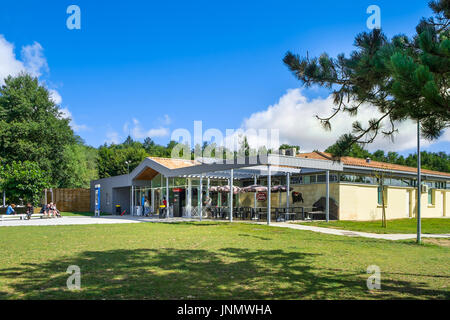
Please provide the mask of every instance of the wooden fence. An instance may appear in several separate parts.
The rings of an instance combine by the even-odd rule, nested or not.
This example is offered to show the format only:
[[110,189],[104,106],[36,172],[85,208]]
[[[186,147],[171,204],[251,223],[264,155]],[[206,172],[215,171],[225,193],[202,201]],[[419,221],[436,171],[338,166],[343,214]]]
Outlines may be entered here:
[[65,212],[90,212],[90,189],[84,189],[80,188],[76,189],[67,189],[48,189],[44,192],[43,203],[49,203],[52,201],[55,203],[58,210]]

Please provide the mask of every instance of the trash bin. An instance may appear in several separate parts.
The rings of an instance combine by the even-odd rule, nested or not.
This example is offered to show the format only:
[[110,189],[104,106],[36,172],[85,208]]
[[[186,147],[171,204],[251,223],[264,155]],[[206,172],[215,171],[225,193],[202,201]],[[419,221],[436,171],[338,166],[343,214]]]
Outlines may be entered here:
[[116,205],[116,214],[120,215],[121,213],[121,205]]

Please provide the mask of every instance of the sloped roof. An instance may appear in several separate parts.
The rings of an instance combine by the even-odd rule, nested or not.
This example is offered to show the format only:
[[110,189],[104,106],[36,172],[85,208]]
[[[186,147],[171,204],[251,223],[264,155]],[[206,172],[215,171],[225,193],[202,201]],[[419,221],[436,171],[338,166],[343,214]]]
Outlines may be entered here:
[[[417,173],[417,168],[406,166],[388,163],[370,160],[372,161],[368,162],[364,159],[345,156],[347,157],[341,157],[340,159],[344,165],[351,166],[355,166],[374,169],[379,169],[401,171],[409,173]],[[330,160],[334,159],[330,153],[316,151],[308,153],[301,153],[297,155],[297,157],[315,159]],[[422,169],[422,174],[427,174],[443,176],[450,178],[450,173],[446,173],[427,169]]]
[[151,160],[152,160],[165,167],[169,169],[177,169],[181,168],[188,167],[200,164],[200,162],[192,160],[179,159],[173,158],[150,157],[147,158]]

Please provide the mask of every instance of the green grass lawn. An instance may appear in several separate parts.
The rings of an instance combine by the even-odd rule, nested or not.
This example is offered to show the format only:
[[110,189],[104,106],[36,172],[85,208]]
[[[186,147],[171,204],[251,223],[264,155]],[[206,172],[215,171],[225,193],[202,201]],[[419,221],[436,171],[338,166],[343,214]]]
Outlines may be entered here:
[[[382,234],[398,233],[409,234],[415,234],[417,231],[417,219],[399,219],[397,220],[391,220],[387,221],[387,227],[383,228],[381,225],[381,221],[331,221],[327,223],[322,221],[318,222],[302,222],[302,224],[320,227],[324,227],[348,230]],[[426,219],[421,219],[422,233],[427,234],[450,234],[450,219],[446,218],[424,218]]]
[[[311,232],[249,224],[205,223],[156,223],[71,226],[11,227],[1,227],[2,240],[0,246],[0,299],[396,299],[401,298],[436,299],[450,299],[450,248],[433,244],[417,245],[412,241],[399,242],[334,236]],[[366,282],[368,275],[366,271],[369,265],[378,265],[381,270],[381,290],[373,292],[367,291]],[[78,265],[81,269],[81,291],[68,291],[65,284],[69,275],[66,271],[69,265]]]

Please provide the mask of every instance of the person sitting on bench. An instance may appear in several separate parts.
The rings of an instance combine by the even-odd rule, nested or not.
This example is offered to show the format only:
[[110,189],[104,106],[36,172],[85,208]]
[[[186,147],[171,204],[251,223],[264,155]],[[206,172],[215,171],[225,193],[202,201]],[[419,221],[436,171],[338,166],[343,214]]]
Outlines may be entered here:
[[46,204],[44,204],[41,209],[40,212],[40,213],[44,215],[44,217],[48,217],[49,215],[49,206]]
[[61,217],[61,215],[59,211],[56,207],[56,206],[52,201],[49,205],[49,212],[50,216],[55,217]]
[[31,218],[31,216],[34,212],[34,208],[31,203],[27,203],[26,211],[27,219],[30,220]]
[[15,204],[11,204],[7,207],[6,211],[6,215],[9,215],[16,214],[16,211],[14,210],[15,206]]

